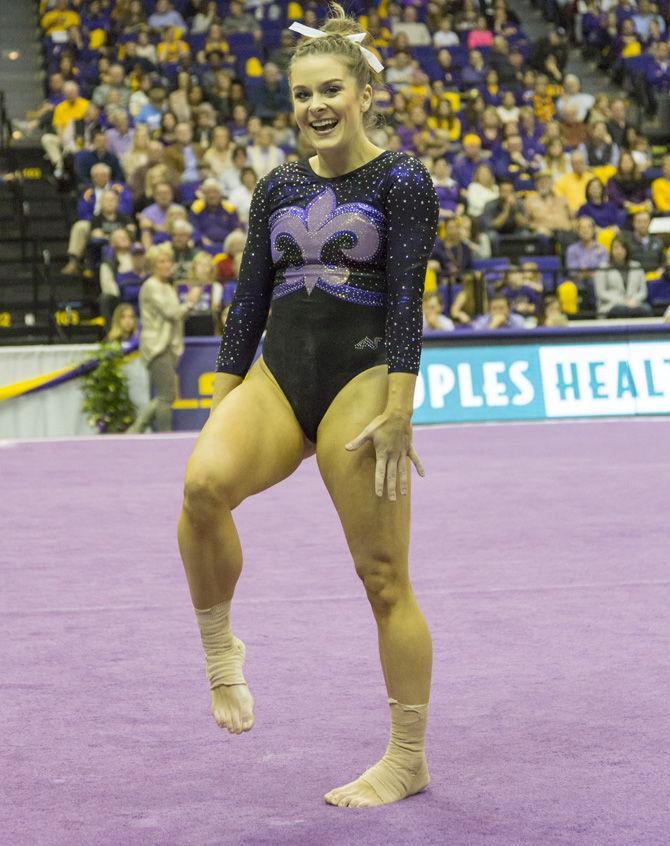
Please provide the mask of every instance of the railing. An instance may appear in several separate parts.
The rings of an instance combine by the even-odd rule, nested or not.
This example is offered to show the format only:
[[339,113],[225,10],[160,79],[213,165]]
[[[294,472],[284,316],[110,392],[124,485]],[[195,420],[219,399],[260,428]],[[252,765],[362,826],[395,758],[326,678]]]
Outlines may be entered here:
[[0,90],[0,151],[5,152],[9,147],[12,131],[11,122],[6,107],[6,100],[4,91]]

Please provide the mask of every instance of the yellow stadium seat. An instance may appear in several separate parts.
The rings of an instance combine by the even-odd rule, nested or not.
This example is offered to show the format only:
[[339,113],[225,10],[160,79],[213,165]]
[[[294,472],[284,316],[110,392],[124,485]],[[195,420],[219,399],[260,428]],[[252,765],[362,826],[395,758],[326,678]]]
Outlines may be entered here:
[[597,233],[597,241],[609,252],[611,248],[612,241],[619,231],[617,227],[607,227],[599,230]]
[[437,290],[437,284],[438,280],[436,271],[427,267],[424,284],[424,293],[428,293]]
[[634,42],[624,46],[621,54],[624,59],[636,57],[641,55],[641,46],[639,42]]
[[89,49],[96,50],[105,45],[106,41],[106,31],[102,29],[95,29],[90,32],[89,39]]
[[294,1],[296,0],[291,0],[288,5],[287,14],[287,18],[290,20],[302,20],[303,16],[303,10],[301,4]]
[[616,168],[610,164],[609,165],[597,166],[591,169],[594,175],[605,185],[616,172]]
[[263,69],[262,65],[260,61],[257,57],[250,57],[247,61],[245,67],[245,72],[248,77],[257,78],[262,77],[263,73]]
[[568,315],[577,313],[579,304],[578,297],[578,289],[574,282],[567,280],[558,286],[557,292],[561,309],[564,313]]

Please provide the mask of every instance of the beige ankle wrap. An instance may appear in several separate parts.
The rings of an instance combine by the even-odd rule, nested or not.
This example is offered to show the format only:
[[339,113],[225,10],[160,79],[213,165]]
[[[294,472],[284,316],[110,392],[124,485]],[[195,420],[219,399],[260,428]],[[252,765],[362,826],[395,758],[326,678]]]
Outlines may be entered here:
[[242,669],[245,656],[245,647],[242,641],[234,636],[230,627],[230,617],[231,601],[225,601],[205,610],[194,609],[199,627],[206,658],[206,669],[211,689],[223,685],[246,684]]
[[391,712],[391,736],[386,752],[380,761],[362,774],[359,778],[373,788],[383,803],[391,803],[399,798],[422,790],[430,782],[424,750],[424,744],[428,711],[428,704],[418,705],[404,705],[389,697]]

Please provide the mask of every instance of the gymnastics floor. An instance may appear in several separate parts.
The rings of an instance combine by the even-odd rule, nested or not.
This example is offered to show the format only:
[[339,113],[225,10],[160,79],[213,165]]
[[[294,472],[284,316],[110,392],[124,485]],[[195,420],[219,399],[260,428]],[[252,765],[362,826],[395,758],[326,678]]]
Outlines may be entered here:
[[247,501],[235,513],[247,561],[234,606],[234,628],[247,644],[246,673],[257,702],[257,724],[250,734],[232,738],[211,719],[202,651],[175,540],[183,471],[193,437],[157,436],[1,444],[2,540],[0,552],[0,770],[0,839],[4,845],[95,846],[250,844],[254,846],[446,846],[578,844],[667,844],[670,840],[670,547],[668,531],[670,420],[633,420],[416,429],[415,444],[429,475],[414,481],[412,566],[415,588],[434,634],[435,664],[428,737],[432,785],[425,793],[385,808],[354,810],[326,806],[321,795],[353,778],[382,755],[388,738],[388,711],[378,663],[374,623],[313,458],[280,486]]

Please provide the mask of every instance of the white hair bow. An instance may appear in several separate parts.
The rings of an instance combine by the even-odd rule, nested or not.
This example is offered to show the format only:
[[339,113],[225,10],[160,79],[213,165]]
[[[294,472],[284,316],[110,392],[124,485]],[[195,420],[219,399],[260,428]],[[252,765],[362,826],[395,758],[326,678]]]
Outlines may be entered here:
[[[384,68],[382,64],[372,51],[361,45],[359,42],[365,39],[366,33],[362,32],[346,35],[347,38],[357,43],[370,67],[377,72],[381,72]],[[308,37],[321,37],[330,34],[321,30],[307,26],[298,22],[293,22],[288,28]]]

